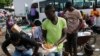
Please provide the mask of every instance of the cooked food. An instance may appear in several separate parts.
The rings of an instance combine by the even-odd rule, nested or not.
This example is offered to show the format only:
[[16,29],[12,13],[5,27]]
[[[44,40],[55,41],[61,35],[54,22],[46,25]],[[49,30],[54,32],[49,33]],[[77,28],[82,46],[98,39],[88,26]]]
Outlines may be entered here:
[[49,49],[53,48],[53,45],[48,43],[46,43],[45,45],[44,43],[44,48]]

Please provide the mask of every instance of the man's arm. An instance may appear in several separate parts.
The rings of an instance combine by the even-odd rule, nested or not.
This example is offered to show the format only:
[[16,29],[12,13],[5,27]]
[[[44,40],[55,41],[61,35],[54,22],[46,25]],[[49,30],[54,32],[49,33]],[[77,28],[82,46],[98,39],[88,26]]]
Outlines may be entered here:
[[67,36],[66,37],[67,33],[67,22],[63,17],[62,21],[61,26],[62,24],[62,31],[61,38],[53,45],[57,46],[61,43],[65,41],[63,40],[65,40]]
[[7,56],[11,56],[11,55],[7,49],[7,46],[11,43],[10,40],[11,39],[9,39],[5,40],[2,44],[2,47],[1,47],[3,51]]
[[67,35],[66,30],[67,32],[67,28],[64,28],[62,31],[62,35],[61,38],[53,45],[57,46],[61,43],[66,39]]
[[42,29],[43,37],[44,42],[48,41],[47,40],[46,37],[47,31]]
[[42,21],[42,34],[44,42],[43,40],[44,44],[47,40],[46,36],[47,34],[47,26],[46,19],[43,23]]

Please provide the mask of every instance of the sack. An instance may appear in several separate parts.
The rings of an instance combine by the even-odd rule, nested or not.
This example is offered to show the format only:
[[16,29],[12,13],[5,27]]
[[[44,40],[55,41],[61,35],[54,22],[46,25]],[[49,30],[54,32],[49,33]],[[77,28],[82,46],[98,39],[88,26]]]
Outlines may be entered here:
[[93,49],[89,44],[86,44],[84,48],[85,53],[87,56],[91,56],[92,55],[94,50]]

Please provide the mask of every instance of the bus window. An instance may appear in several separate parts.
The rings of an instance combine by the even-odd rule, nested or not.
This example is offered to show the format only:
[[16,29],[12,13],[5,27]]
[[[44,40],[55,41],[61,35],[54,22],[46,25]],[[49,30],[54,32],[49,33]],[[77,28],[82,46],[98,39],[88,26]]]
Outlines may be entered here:
[[78,9],[82,9],[83,7],[83,1],[85,0],[73,0],[74,6],[74,7]]
[[[75,8],[80,9],[88,9],[93,7],[93,4],[95,4],[95,0],[73,0],[74,6]],[[98,1],[98,5],[99,7],[99,3]]]
[[97,0],[97,7],[100,8],[100,0]]
[[78,9],[82,9],[83,7],[83,2],[75,2],[74,5],[74,7]]
[[93,4],[92,6],[92,2],[85,2],[83,8],[84,6],[84,9],[92,8]]

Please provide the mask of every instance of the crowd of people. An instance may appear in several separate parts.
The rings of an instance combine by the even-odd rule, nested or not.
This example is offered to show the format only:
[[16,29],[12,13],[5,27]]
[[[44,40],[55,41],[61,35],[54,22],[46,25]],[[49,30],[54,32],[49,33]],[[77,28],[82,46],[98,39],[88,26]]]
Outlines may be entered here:
[[[42,44],[52,44],[53,47],[57,47],[54,52],[49,52],[46,56],[66,56],[70,55],[73,56],[77,56],[77,32],[82,29],[85,28],[86,25],[84,23],[86,22],[88,24],[88,28],[89,27],[94,25],[94,17],[99,17],[100,14],[99,11],[96,10],[95,5],[92,12],[91,10],[91,14],[90,16],[83,13],[85,12],[81,11],[80,11],[73,7],[72,3],[69,1],[70,2],[66,2],[65,7],[65,8],[62,14],[58,16],[56,15],[55,14],[56,11],[54,6],[52,5],[46,5],[45,9],[45,13],[46,17],[43,21],[44,22],[39,21],[39,14],[37,10],[35,9],[38,8],[36,3],[32,4],[30,12],[28,15],[29,24],[28,24],[29,26],[27,27],[32,27],[31,32],[32,36],[31,37],[26,33],[22,31],[21,31],[18,33],[12,31],[12,26],[17,23],[14,21],[12,16],[8,16],[7,18],[9,19],[6,21],[7,30],[10,34],[11,33],[9,37],[9,34],[5,36],[6,38],[2,45],[2,49],[4,53],[8,56],[45,56],[46,55],[42,53],[43,52],[39,53],[38,51],[40,46],[41,48],[42,46]],[[10,43],[11,44],[15,47],[15,50],[13,54],[10,54],[7,48],[7,45],[8,47]],[[66,41],[66,42],[63,41],[67,40]],[[62,17],[59,17],[60,16]]]

